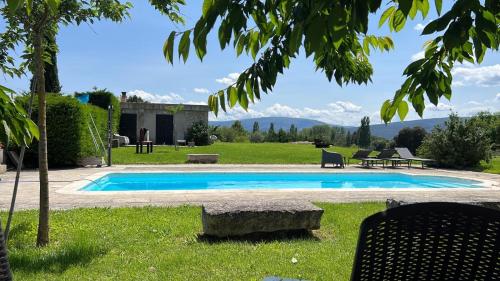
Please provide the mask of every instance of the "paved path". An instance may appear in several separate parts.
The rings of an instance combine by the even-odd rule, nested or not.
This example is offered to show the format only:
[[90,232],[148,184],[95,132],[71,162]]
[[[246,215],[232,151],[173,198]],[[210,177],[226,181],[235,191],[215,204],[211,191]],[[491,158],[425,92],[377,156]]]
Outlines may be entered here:
[[[384,201],[388,198],[415,201],[500,201],[500,175],[461,171],[408,169],[385,169],[389,172],[409,172],[415,174],[426,174],[455,176],[473,178],[491,181],[494,186],[487,188],[442,190],[438,189],[414,190],[334,190],[308,191],[286,190],[258,190],[191,192],[145,192],[102,194],[82,194],[60,193],[61,189],[84,179],[96,173],[119,171],[230,171],[275,171],[344,172],[348,171],[365,172],[381,172],[383,169],[365,169],[357,167],[349,167],[345,169],[321,169],[316,165],[173,165],[151,166],[147,165],[137,166],[126,165],[113,167],[52,170],[49,172],[50,186],[50,205],[52,209],[66,209],[82,207],[109,207],[154,205],[161,206],[167,206],[185,204],[200,204],[207,202],[226,200],[295,200],[299,199],[320,202],[349,202],[372,201]],[[36,170],[23,171],[16,205],[16,209],[33,209],[38,208],[38,174]],[[0,190],[0,210],[8,209],[10,203],[15,173],[10,171],[5,174],[1,175]]]

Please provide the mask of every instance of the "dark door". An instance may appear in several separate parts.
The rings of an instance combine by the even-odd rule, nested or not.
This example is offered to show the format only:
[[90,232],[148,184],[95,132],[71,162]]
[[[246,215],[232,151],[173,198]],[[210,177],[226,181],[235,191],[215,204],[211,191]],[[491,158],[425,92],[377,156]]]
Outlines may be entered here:
[[163,144],[172,145],[173,143],[173,116],[171,115],[161,114],[157,114],[156,117],[156,144]]
[[127,136],[130,140],[130,144],[135,144],[137,140],[137,114],[122,113],[120,119],[119,130],[119,134],[123,136]]

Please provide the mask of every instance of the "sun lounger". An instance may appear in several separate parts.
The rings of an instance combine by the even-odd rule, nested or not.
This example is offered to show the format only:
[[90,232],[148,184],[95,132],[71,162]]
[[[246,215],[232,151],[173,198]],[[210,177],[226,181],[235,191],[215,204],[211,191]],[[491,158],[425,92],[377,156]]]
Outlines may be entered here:
[[349,165],[350,163],[350,159],[362,160],[364,158],[368,158],[370,153],[373,151],[369,149],[361,149],[357,151],[349,158],[347,158],[346,164]]
[[400,148],[395,148],[395,149],[397,153],[400,157],[409,161],[409,166],[411,166],[412,161],[420,161],[422,166],[422,168],[424,168],[424,164],[427,163],[431,162],[435,162],[435,160],[431,159],[422,158],[414,156],[406,147],[398,147]]
[[366,167],[373,166],[377,164],[382,164],[384,168],[385,166],[385,162],[389,160],[389,159],[393,159],[393,155],[397,152],[393,149],[383,149],[376,157],[372,157],[362,158],[361,161],[362,161],[361,165]]

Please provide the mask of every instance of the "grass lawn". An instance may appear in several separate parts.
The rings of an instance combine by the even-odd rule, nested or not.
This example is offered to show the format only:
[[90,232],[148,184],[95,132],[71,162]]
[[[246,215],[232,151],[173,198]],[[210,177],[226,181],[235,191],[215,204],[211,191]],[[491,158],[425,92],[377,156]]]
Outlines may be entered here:
[[[135,154],[135,147],[127,147],[115,148],[112,153],[114,164],[176,164],[185,163],[187,158],[186,154],[195,153],[218,153],[220,156],[219,163],[226,164],[318,164],[321,160],[321,149],[317,149],[313,145],[307,144],[273,143],[216,143],[212,145],[192,148],[182,147],[177,152],[172,146],[155,146],[153,154]],[[339,147],[332,147],[327,150],[337,152],[350,157],[357,148]]]
[[[211,243],[197,239],[201,229],[200,208],[184,206],[173,208],[148,207],[142,208],[102,208],[53,211],[51,218],[51,243],[47,248],[38,249],[33,245],[36,237],[37,211],[21,211],[16,214],[9,244],[11,264],[16,280],[261,280],[266,276],[275,275],[312,280],[349,280],[360,222],[366,217],[385,208],[382,203],[357,203],[353,204],[317,204],[325,209],[321,230],[314,232],[316,239],[310,238],[256,242],[226,241]],[[291,261],[294,257],[299,261],[294,265]],[[4,211],[1,216],[4,220],[6,216]]]
[[493,157],[491,163],[482,162],[481,165],[480,171],[488,173],[499,174],[500,174],[500,157],[496,156],[498,157]]

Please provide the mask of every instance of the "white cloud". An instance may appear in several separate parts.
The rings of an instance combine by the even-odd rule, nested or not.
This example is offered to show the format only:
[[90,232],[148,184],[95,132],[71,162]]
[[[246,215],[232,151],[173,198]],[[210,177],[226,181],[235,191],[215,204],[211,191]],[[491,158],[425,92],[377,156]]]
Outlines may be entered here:
[[447,104],[439,102],[437,106],[436,106],[432,104],[426,104],[426,110],[435,111],[452,111],[456,108],[453,105],[449,104]]
[[497,93],[494,99],[495,103],[496,102],[500,101],[500,93]]
[[423,59],[425,56],[425,51],[423,50],[417,53],[412,55],[411,58],[412,61],[417,61],[415,60]]
[[207,105],[207,102],[199,101],[186,101],[188,102],[184,102],[183,104],[190,105]]
[[257,110],[250,108],[246,111],[239,107],[229,109],[227,113],[220,113],[218,117],[211,115],[210,120],[230,120],[250,118],[269,117],[280,117],[303,118],[313,119],[336,125],[358,125],[361,118],[366,115],[371,115],[371,113],[361,111],[361,107],[350,102],[335,102],[327,105],[327,108],[312,108],[308,107],[300,108],[293,107],[286,105],[277,103],[261,110]]
[[153,103],[180,103],[184,101],[184,98],[179,95],[174,93],[170,93],[165,95],[152,94],[142,90],[135,90],[127,92],[127,96],[131,96],[135,95],[142,98],[144,100]]
[[194,88],[193,90],[195,93],[208,94],[211,92],[208,89],[204,88]]
[[217,79],[216,78],[216,82],[223,84],[228,86],[234,84],[239,76],[241,74],[239,73],[230,73],[225,77]]
[[347,101],[348,102],[340,101],[336,101],[338,102],[328,104],[329,107],[340,112],[360,112],[362,108],[361,106],[356,105],[351,102]]
[[500,64],[496,64],[491,66],[485,66],[481,67],[467,64],[459,67],[455,67],[452,71],[454,78],[453,86],[469,86],[492,87],[500,87]]
[[425,27],[425,25],[421,23],[418,23],[418,24],[414,26],[414,30],[418,31],[422,31]]

